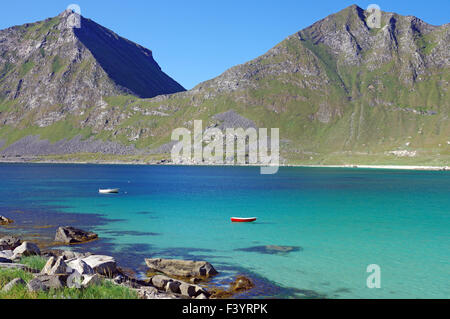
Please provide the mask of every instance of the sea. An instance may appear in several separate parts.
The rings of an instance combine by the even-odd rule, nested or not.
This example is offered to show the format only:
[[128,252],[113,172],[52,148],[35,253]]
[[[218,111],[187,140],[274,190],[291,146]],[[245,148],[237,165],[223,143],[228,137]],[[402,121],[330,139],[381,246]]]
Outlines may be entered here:
[[[237,274],[248,276],[255,284],[255,288],[236,296],[242,298],[450,298],[450,172],[383,169],[281,167],[276,175],[261,175],[259,167],[143,165],[37,164],[0,164],[0,214],[15,220],[11,227],[0,227],[0,234],[11,233],[53,248],[73,249],[114,256],[122,267],[142,278],[147,277],[144,258],[175,258],[209,261],[219,272],[214,284],[226,286]],[[89,243],[64,247],[51,245],[57,228],[67,225],[97,232],[99,239]],[[229,217],[258,217],[254,223],[232,223]],[[99,188],[120,188],[119,194],[99,195]]]

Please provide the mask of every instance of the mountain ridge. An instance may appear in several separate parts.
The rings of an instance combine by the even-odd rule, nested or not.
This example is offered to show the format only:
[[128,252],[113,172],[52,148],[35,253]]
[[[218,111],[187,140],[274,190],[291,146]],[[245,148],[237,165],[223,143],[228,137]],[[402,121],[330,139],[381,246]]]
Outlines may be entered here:
[[[402,16],[395,13],[382,12],[381,29],[370,29],[366,24],[367,13],[356,5],[352,5],[313,24],[289,36],[266,53],[248,62],[231,68],[215,78],[203,82],[188,91],[142,99],[132,96],[105,96],[104,118],[98,122],[99,112],[93,111],[95,120],[84,120],[86,125],[64,136],[69,139],[79,135],[133,146],[145,153],[168,145],[172,128],[191,127],[193,119],[203,119],[208,126],[218,124],[216,115],[231,111],[254,122],[259,127],[279,127],[282,140],[281,152],[287,163],[329,163],[336,164],[351,161],[366,163],[447,163],[450,155],[448,136],[450,136],[448,95],[450,40],[449,24],[434,27],[413,16]],[[10,139],[5,142],[4,150],[15,141]],[[53,139],[52,134],[43,133],[40,137]],[[79,132],[84,130],[89,130],[84,135]]]

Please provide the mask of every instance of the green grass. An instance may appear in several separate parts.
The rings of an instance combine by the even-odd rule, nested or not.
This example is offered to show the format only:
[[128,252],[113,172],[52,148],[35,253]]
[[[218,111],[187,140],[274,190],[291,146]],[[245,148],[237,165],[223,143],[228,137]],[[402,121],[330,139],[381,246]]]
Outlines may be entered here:
[[65,65],[63,61],[59,56],[55,56],[53,59],[52,66],[52,72],[56,74],[60,72],[64,67]]
[[19,73],[19,77],[23,78],[34,66],[35,65],[34,62],[30,61],[28,61],[21,65],[21,67]]
[[33,269],[40,270],[42,270],[45,265],[47,261],[47,259],[43,257],[39,256],[29,256],[25,257],[22,257],[19,263],[26,265]]
[[[86,288],[82,288],[78,289],[74,288],[54,289],[44,292],[29,292],[25,285],[18,285],[14,287],[8,292],[3,292],[0,290],[0,299],[137,299],[138,297],[137,293],[133,290],[122,286],[116,285],[103,279],[98,285],[93,285]],[[0,269],[0,289],[15,278],[22,278],[25,282],[29,282],[33,277],[31,274],[23,270],[9,269]]]

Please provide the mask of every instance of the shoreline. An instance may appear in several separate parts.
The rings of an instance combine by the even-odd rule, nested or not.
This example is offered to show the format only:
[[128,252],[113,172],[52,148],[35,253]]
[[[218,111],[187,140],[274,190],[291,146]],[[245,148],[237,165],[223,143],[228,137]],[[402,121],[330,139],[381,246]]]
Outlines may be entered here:
[[[0,164],[64,164],[87,165],[130,165],[153,166],[189,166],[228,167],[232,166],[237,167],[262,167],[262,165],[256,164],[216,164],[206,163],[202,164],[182,163],[167,163],[131,161],[72,161],[50,160],[37,160],[32,158],[28,159],[24,158],[21,160],[0,158]],[[401,170],[432,171],[450,171],[450,166],[415,165],[398,165],[382,164],[378,165],[366,164],[280,164],[279,167],[319,168],[346,168],[369,169]]]

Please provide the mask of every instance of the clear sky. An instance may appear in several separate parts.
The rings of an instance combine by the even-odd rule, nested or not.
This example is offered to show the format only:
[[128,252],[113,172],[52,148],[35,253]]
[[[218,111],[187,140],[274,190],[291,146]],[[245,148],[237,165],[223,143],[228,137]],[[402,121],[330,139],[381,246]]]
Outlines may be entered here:
[[0,29],[29,22],[33,22],[57,15],[73,2],[81,7],[82,15],[93,20],[123,36],[152,50],[155,58],[164,71],[185,87],[189,89],[201,82],[217,76],[230,67],[250,60],[264,53],[288,36],[306,27],[319,20],[352,4],[365,8],[372,3],[378,4],[383,11],[394,12],[404,15],[414,15],[431,24],[437,25],[449,23],[450,0],[381,0],[363,1],[315,0],[185,0],[127,0],[71,0],[67,1],[55,0],[30,0],[10,1],[2,0],[0,11]]

